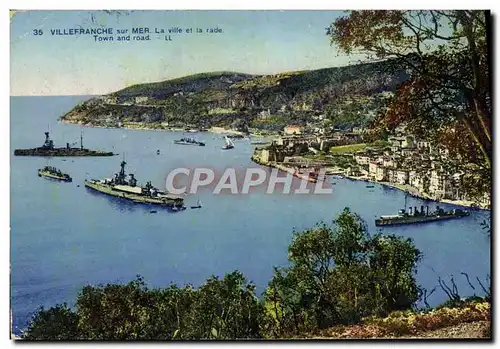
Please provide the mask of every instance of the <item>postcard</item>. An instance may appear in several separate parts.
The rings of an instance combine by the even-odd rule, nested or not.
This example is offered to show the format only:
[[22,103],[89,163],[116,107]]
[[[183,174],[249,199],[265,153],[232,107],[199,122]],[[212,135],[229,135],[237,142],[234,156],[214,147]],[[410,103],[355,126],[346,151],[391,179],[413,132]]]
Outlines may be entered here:
[[160,341],[291,340],[480,338],[491,341],[492,76],[492,14],[486,10],[36,10],[10,10],[10,31],[11,301],[11,340],[151,340]]

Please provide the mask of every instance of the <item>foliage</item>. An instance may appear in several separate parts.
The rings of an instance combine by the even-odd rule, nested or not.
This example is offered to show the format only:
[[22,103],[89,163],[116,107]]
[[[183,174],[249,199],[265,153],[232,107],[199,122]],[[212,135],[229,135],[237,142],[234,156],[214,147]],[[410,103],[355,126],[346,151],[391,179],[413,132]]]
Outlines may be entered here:
[[233,272],[220,279],[213,277],[198,289],[187,286],[180,288],[174,285],[164,289],[148,289],[141,278],[124,285],[110,284],[103,286],[85,286],[78,296],[75,312],[65,306],[57,306],[48,310],[41,309],[34,318],[22,338],[30,340],[52,339],[119,340],[146,340],[215,339],[260,338],[259,329],[260,317],[263,313],[261,306],[254,293],[254,286],[248,283],[240,272]]
[[78,328],[78,316],[68,308],[66,304],[57,305],[46,310],[42,307],[35,313],[28,328],[23,335],[23,338],[29,340],[65,340],[78,339],[80,336],[80,332]]
[[275,270],[275,274],[264,296],[265,307],[275,320],[268,329],[274,334],[296,334],[308,329],[319,329],[342,323],[355,323],[368,314],[385,314],[393,310],[410,308],[420,295],[414,276],[416,264],[420,258],[420,253],[409,239],[394,236],[368,235],[364,222],[358,216],[345,209],[334,221],[334,228],[322,224],[311,229],[295,234],[289,249],[290,267]]

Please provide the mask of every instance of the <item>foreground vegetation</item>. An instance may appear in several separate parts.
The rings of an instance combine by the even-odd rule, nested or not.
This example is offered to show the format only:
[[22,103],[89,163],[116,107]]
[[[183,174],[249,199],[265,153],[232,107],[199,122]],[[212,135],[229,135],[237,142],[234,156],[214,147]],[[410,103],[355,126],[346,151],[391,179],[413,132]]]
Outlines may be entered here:
[[[475,336],[479,338],[491,338],[491,304],[480,297],[460,304],[453,304],[452,307],[441,307],[420,312],[416,312],[411,310],[405,311],[397,311],[392,313],[387,317],[382,318],[378,317],[370,317],[363,320],[360,324],[347,326],[337,326],[321,331],[304,335],[305,338],[370,338],[427,337],[428,333],[453,326],[474,323],[480,323],[481,332]],[[446,331],[441,331],[440,338],[453,338],[446,334]],[[466,333],[462,338],[477,338],[473,335],[468,337]]]
[[[213,276],[197,289],[188,284],[182,288],[174,285],[165,288],[149,289],[140,277],[126,285],[85,286],[78,296],[73,310],[64,303],[46,310],[42,308],[34,316],[23,336],[27,340],[105,340],[153,339],[158,340],[230,339],[287,338],[319,332],[334,327],[370,322],[385,330],[386,321],[377,322],[376,318],[397,314],[412,320],[405,320],[407,324],[398,324],[401,333],[412,333],[414,327],[423,326],[418,316],[414,318],[410,315],[422,293],[415,280],[415,269],[421,255],[410,239],[396,236],[369,235],[362,220],[346,208],[334,221],[332,225],[320,224],[309,230],[295,233],[289,248],[289,267],[277,268],[260,300],[256,297],[254,284],[248,282],[242,273],[235,271],[220,278]],[[473,308],[480,311],[490,308],[482,302]],[[454,304],[460,304],[460,299],[454,299]],[[483,313],[473,318],[485,318]],[[460,311],[458,316],[466,316]]]

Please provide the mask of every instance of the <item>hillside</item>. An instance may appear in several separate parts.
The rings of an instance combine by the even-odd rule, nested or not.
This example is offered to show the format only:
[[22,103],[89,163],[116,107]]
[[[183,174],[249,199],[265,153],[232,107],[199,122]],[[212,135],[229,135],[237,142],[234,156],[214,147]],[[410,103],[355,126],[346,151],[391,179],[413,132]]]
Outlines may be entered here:
[[361,101],[362,105],[370,104],[381,94],[394,91],[395,87],[408,78],[407,72],[396,67],[393,61],[385,61],[309,71],[290,72],[271,75],[254,75],[232,72],[218,72],[198,74],[160,82],[134,85],[110,94],[92,99],[77,106],[62,117],[63,121],[85,124],[92,126],[115,126],[122,123],[137,122],[148,124],[153,127],[178,126],[183,127],[189,125],[203,128],[217,126],[245,129],[249,127],[272,130],[279,130],[285,125],[291,123],[305,124],[314,120],[314,116],[341,112],[348,101]]

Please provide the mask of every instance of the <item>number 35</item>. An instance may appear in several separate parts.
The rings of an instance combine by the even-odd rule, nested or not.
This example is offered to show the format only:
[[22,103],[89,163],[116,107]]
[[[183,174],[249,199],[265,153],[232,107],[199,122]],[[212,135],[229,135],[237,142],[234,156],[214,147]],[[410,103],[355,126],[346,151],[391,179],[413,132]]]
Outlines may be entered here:
[[33,31],[33,35],[43,35],[43,30],[39,29],[34,29]]

